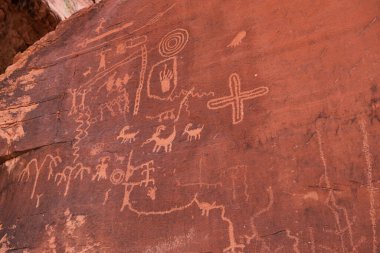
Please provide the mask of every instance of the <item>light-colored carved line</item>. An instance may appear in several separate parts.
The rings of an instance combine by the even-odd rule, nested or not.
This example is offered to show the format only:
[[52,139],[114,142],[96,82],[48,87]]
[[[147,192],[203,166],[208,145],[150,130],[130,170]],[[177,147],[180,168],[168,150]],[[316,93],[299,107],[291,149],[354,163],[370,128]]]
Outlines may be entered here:
[[378,253],[377,228],[377,221],[376,223],[377,218],[376,211],[375,194],[375,190],[373,184],[373,160],[372,155],[370,152],[368,137],[368,133],[366,127],[366,123],[364,119],[359,120],[359,124],[363,137],[363,145],[362,150],[365,156],[367,167],[366,173],[367,177],[367,188],[369,195],[370,208],[369,213],[372,229],[372,253]]
[[40,205],[40,198],[45,194],[41,193],[43,194],[39,194],[35,195],[37,196],[36,206],[34,207],[38,208]]
[[178,113],[176,119],[175,118],[174,122],[178,122],[179,118],[180,118],[180,114],[183,106],[188,99],[189,95],[190,96],[194,89],[194,87],[192,87],[187,93],[181,101],[180,104],[178,111]]
[[328,247],[323,245],[319,245],[320,248],[327,251],[332,253],[336,253],[336,251]]
[[75,122],[79,123],[79,124],[75,131],[78,133],[74,136],[74,141],[72,146],[73,150],[73,157],[74,155],[73,163],[75,163],[79,157],[79,153],[80,149],[79,144],[84,138],[88,136],[88,132],[87,131],[90,127],[91,125],[90,118],[91,120],[90,111],[88,107],[85,110],[80,112],[78,116],[75,120]]
[[253,217],[256,218],[260,216],[264,213],[268,212],[272,207],[274,202],[274,197],[272,187],[270,187],[272,186],[268,187],[267,192],[268,192],[269,200],[267,206],[262,209],[256,213],[255,213]]
[[[192,98],[201,98],[211,96],[215,96],[215,93],[211,91],[207,92],[196,92],[193,90],[190,94]],[[187,94],[188,92],[188,90],[182,89],[181,90],[177,95],[171,95],[173,96],[169,97],[169,101],[173,102],[176,98],[177,99],[182,96]]]
[[293,247],[293,251],[296,253],[300,253],[299,245],[299,241],[300,241],[298,237],[296,236],[291,235],[291,233],[289,229],[286,229],[286,233],[287,237],[291,238],[290,239],[294,240]]
[[217,187],[222,187],[222,183],[221,182],[213,183],[196,182],[194,183],[182,183],[178,181],[177,180],[177,185],[181,187],[187,187],[196,186],[209,188],[212,187],[216,188]]
[[210,204],[206,202],[201,202],[197,199],[197,195],[195,195],[194,200],[194,201],[201,210],[208,216],[208,212],[211,210],[216,209],[220,209],[221,211],[221,219],[227,223],[228,225],[228,230],[229,246],[224,249],[223,252],[235,252],[236,249],[244,249],[245,245],[243,244],[237,244],[235,237],[234,230],[234,225],[232,221],[228,218],[225,215],[226,210],[224,205],[215,205],[215,203],[211,204]]
[[102,205],[105,205],[108,200],[109,196],[109,191],[110,193],[111,189],[108,189],[105,193],[105,195]]
[[143,87],[145,74],[147,66],[148,57],[146,45],[142,45],[144,46],[141,46],[141,66],[139,83],[138,87],[136,91],[136,95],[135,100],[133,115],[137,115],[141,101],[141,94]]
[[[245,165],[244,170],[244,177],[243,175],[244,179],[243,181],[244,187],[245,202],[246,201],[248,201],[250,196],[249,195],[248,190],[247,175],[247,168]],[[271,187],[270,188],[271,190]],[[272,194],[273,196],[273,193]]]
[[147,23],[146,23],[140,27],[132,31],[131,34],[137,33],[136,32],[141,30],[148,26],[149,26],[155,23],[174,7],[177,4],[175,3],[173,4],[163,11],[160,12],[154,16],[150,19],[149,19]]
[[[38,66],[38,68],[47,68],[56,64],[60,62],[68,60],[79,56],[88,53],[92,52],[98,49],[103,48],[110,44],[112,42],[124,39],[127,37],[130,37],[130,33],[107,41],[98,45],[91,47],[65,55],[62,56],[58,58],[53,62],[47,63],[44,65]],[[139,46],[143,44],[147,41],[147,37],[145,35],[143,36],[136,37],[130,39],[125,42],[126,46],[126,48],[133,48]],[[137,40],[139,42],[133,42]]]
[[315,243],[314,232],[312,227],[309,227],[308,231],[309,230],[310,241],[311,253],[316,253],[316,247]]
[[[348,231],[351,247],[352,248],[354,247],[352,231],[352,224],[348,216],[347,209],[338,205],[336,201],[335,195],[329,178],[328,173],[327,165],[323,149],[323,145],[322,138],[320,131],[316,129],[317,138],[318,142],[320,156],[324,169],[324,179],[327,189],[329,190],[328,197],[325,202],[325,204],[331,211],[334,217],[337,229],[336,233],[340,239],[342,253],[346,251],[346,248],[344,236],[344,229]],[[339,212],[337,211],[342,211],[344,215],[344,219],[347,225],[347,228],[342,228],[340,221]]]
[[87,46],[87,45],[97,41],[101,40],[106,37],[113,34],[120,32],[133,25],[134,22],[132,21],[130,22],[125,23],[120,27],[116,28],[103,33],[97,36],[88,39],[84,39],[86,40],[78,45],[80,46]]
[[190,202],[182,206],[177,207],[177,206],[166,210],[154,211],[140,211],[134,208],[133,208],[131,204],[128,205],[128,209],[132,212],[133,212],[140,216],[140,215],[144,216],[155,215],[166,215],[175,212],[182,211],[191,206],[195,201],[195,196]]

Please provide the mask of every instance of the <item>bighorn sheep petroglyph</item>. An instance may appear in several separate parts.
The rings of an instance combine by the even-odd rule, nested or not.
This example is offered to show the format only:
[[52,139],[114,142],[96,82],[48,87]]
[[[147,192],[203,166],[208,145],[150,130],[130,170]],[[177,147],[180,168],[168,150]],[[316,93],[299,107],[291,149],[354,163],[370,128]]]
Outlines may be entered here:
[[163,125],[161,125],[157,127],[155,133],[153,133],[152,137],[146,140],[141,146],[143,146],[153,141],[155,142],[155,144],[153,148],[153,152],[159,152],[161,148],[164,148],[165,152],[171,152],[172,150],[172,143],[176,136],[176,129],[175,125],[173,128],[173,132],[166,138],[160,138],[161,132],[167,128]]
[[192,123],[188,123],[190,124],[187,124],[182,135],[188,134],[187,135],[187,141],[198,140],[200,139],[200,135],[203,129],[204,125],[198,128],[190,129],[192,127]]

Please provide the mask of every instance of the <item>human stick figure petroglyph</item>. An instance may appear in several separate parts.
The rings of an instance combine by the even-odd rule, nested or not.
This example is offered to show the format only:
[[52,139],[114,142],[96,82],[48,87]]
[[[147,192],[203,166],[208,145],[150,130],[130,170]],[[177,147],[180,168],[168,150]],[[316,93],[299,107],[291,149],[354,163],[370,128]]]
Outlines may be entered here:
[[242,30],[244,31],[241,31],[237,34],[236,35],[234,38],[227,47],[231,47],[234,48],[238,46],[242,43],[242,41],[246,36],[246,31]]
[[[84,83],[80,85],[81,86],[77,89],[80,91],[87,90],[91,91],[94,87],[97,88],[98,86],[98,81],[102,80],[120,67],[125,65],[130,62],[137,59],[142,58],[142,63],[146,63],[147,61],[147,52],[146,47],[144,44],[137,48],[129,54],[129,55],[114,63],[110,66],[107,66],[107,68],[101,71],[99,71],[93,76]],[[144,74],[145,76],[145,67],[144,69],[145,64],[141,66],[141,68],[140,75]],[[139,85],[140,88],[141,83],[141,79]]]
[[99,159],[99,163],[96,167],[96,173],[97,174],[93,175],[92,180],[93,181],[96,179],[98,181],[101,179],[106,180],[107,178],[107,174],[108,162],[110,161],[110,157],[108,156],[104,156],[106,157],[102,157]]
[[55,156],[48,154],[48,156],[47,154],[40,165],[39,166],[38,160],[35,158],[28,162],[26,166],[21,172],[18,178],[19,182],[26,181],[26,183],[29,179],[31,170],[32,170],[33,166],[35,170],[35,176],[32,190],[31,194],[30,199],[33,199],[37,185],[42,168],[44,168],[46,162],[50,159],[49,165],[48,166],[49,168],[48,181],[53,173],[53,167],[57,167],[59,163],[61,163],[62,162],[61,157],[57,155]]
[[123,115],[124,119],[126,119],[128,114],[130,110],[129,105],[129,95],[127,91],[123,89],[122,93],[115,98],[99,105],[99,111],[100,116],[96,117],[100,120],[98,121],[103,121],[105,112],[111,113],[109,114],[113,117],[114,117],[119,114]]
[[210,110],[214,110],[223,108],[228,106],[232,106],[232,123],[237,124],[243,121],[244,117],[244,101],[256,98],[265,95],[269,92],[269,88],[265,86],[242,92],[241,89],[241,84],[239,75],[236,73],[232,73],[229,78],[229,83],[230,95],[224,97],[213,99],[208,101],[207,106]]
[[[148,190],[148,195],[146,195],[152,199],[155,198],[155,193],[156,189],[155,184],[155,180],[150,177],[150,172],[155,172],[154,164],[153,160],[143,163],[137,166],[133,166],[132,163],[133,151],[131,151],[129,155],[128,166],[127,164],[127,169],[124,175],[124,195],[120,211],[123,211],[125,207],[131,208],[130,195],[136,186],[143,187],[147,188],[150,184],[155,188],[149,187]],[[133,182],[129,179],[134,175],[135,171],[141,171],[141,175],[146,177],[142,180]],[[154,189],[154,192],[151,190]]]
[[162,131],[166,129],[166,126],[162,125],[161,125],[157,127],[155,133],[153,133],[151,138],[147,139],[141,146],[141,147],[151,142],[155,142],[155,144],[153,148],[153,152],[159,152],[161,148],[164,148],[165,152],[171,152],[172,150],[172,143],[174,140],[176,136],[176,126],[174,125],[172,133],[166,138],[164,138],[158,137],[161,135]]
[[182,135],[187,135],[187,141],[198,140],[200,139],[201,133],[204,127],[204,125],[201,126],[201,127],[190,129],[192,127],[192,123],[190,123],[186,125],[184,131]]
[[[69,116],[77,114],[79,110],[84,110],[85,106],[85,101],[87,93],[89,93],[89,90],[84,89],[80,91],[77,89],[68,89],[68,91],[71,95],[72,97],[72,101],[70,110],[68,114]],[[79,96],[79,100],[77,103],[78,95]]]
[[105,50],[103,49],[102,49],[99,55],[100,56],[99,65],[97,71],[104,71],[106,68],[106,52],[110,51],[110,49]]
[[124,127],[123,127],[120,132],[118,136],[116,138],[117,140],[121,139],[121,143],[125,143],[127,142],[131,143],[135,141],[136,140],[136,136],[139,134],[140,130],[139,130],[132,132],[129,131],[131,127],[128,125]]
[[97,93],[99,93],[105,86],[106,92],[107,90],[107,95],[112,92],[121,92],[126,88],[124,88],[128,83],[132,76],[127,73],[122,77],[115,78],[118,72],[116,71],[109,75],[109,76],[106,81],[97,88]]

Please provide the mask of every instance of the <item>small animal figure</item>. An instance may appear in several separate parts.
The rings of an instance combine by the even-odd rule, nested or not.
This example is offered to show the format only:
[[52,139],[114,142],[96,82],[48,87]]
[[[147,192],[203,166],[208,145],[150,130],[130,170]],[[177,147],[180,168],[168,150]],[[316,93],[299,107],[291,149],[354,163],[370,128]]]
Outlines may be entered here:
[[136,137],[140,131],[139,130],[135,132],[126,132],[130,130],[130,126],[127,125],[122,129],[117,137],[117,140],[121,139],[122,140],[121,143],[123,143],[127,142],[132,143],[134,140],[135,142]]
[[192,127],[192,123],[188,123],[190,124],[187,124],[182,135],[188,134],[187,135],[187,141],[198,140],[200,139],[200,135],[203,129],[204,125],[198,128],[190,129]]

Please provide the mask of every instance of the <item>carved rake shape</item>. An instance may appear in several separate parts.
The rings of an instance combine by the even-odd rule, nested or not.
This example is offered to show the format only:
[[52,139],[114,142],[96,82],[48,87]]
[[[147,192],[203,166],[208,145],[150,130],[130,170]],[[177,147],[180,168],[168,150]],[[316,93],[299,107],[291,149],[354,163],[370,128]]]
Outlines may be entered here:
[[77,173],[75,174],[74,179],[76,179],[79,175],[80,177],[81,182],[83,180],[83,176],[84,172],[88,172],[86,173],[89,174],[91,173],[91,168],[89,167],[84,166],[82,163],[80,163],[75,166],[75,169],[78,169]]
[[243,121],[244,115],[244,101],[256,98],[265,95],[269,92],[269,88],[264,86],[260,87],[250,90],[242,92],[241,89],[241,83],[239,75],[236,73],[232,73],[229,78],[229,83],[230,95],[223,97],[209,100],[207,104],[208,109],[213,110],[220,109],[228,106],[232,106],[232,123],[237,124]]

